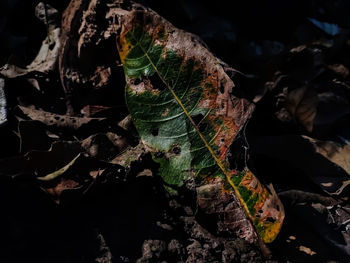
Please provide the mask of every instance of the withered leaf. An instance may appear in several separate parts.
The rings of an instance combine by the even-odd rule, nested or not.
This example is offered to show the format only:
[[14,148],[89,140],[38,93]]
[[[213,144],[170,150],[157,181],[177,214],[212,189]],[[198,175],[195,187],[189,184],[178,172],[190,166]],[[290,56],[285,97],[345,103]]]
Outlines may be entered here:
[[58,53],[60,48],[60,33],[61,31],[59,26],[58,11],[49,5],[41,2],[36,7],[36,15],[42,22],[46,24],[48,31],[47,36],[43,42],[41,47],[37,55],[33,61],[28,65],[24,68],[19,67],[15,65],[9,64],[4,65],[0,70],[0,73],[4,76],[10,78],[14,78],[26,75],[31,72],[38,72],[47,73],[53,70],[56,66],[57,61],[58,57]]
[[313,129],[313,122],[316,116],[317,112],[318,98],[316,93],[306,86],[304,86],[295,89],[287,93],[285,96],[284,108],[279,112],[277,113],[277,117],[282,120],[285,120],[285,114],[282,113],[285,108],[291,116],[295,120],[303,126],[307,131],[311,132]]
[[[334,142],[330,141],[323,141],[315,139],[306,136],[302,136],[307,140],[314,146],[315,151],[343,169],[349,174],[349,178],[344,178],[340,185],[335,183],[335,179],[329,176],[328,181],[321,182],[322,186],[328,193],[337,195],[341,193],[350,183],[350,145],[348,144],[342,146]],[[339,186],[336,189],[333,187],[337,185]],[[332,191],[333,188],[336,191]]]
[[[230,169],[226,156],[227,151],[255,107],[246,100],[233,96],[234,83],[225,72],[219,60],[215,57],[192,35],[178,29],[151,10],[140,7],[136,10],[126,13],[121,11],[122,30],[118,40],[118,47],[126,78],[126,100],[132,119],[147,150],[153,152],[154,160],[160,164],[159,173],[167,184],[179,186],[194,178],[196,187],[204,186],[217,178],[226,179],[228,187],[221,189],[235,194],[241,206],[254,225],[260,237],[266,242],[272,242],[280,230],[284,216],[283,207],[274,190],[270,191],[262,185],[252,172],[247,169],[241,172]],[[247,236],[250,242],[254,240],[251,235]]]
[[82,126],[91,122],[96,122],[104,120],[106,118],[95,118],[79,117],[75,117],[66,115],[62,115],[36,109],[32,106],[32,107],[19,106],[23,113],[33,120],[36,120],[41,122],[49,126],[63,127],[68,128],[78,129]]

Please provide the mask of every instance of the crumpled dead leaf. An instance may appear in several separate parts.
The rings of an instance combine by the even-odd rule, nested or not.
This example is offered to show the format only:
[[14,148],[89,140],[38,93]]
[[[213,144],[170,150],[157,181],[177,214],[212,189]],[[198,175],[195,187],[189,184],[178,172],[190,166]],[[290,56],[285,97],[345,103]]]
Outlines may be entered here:
[[350,144],[343,145],[343,146],[337,143],[330,141],[323,141],[315,139],[312,138],[307,136],[303,136],[306,140],[310,141],[314,147],[316,152],[322,155],[345,170],[349,175],[350,178]]
[[80,153],[71,160],[71,161],[62,167],[55,171],[44,176],[37,177],[38,183],[43,190],[47,192],[56,203],[61,203],[63,197],[62,196],[65,191],[73,191],[81,196],[84,195],[106,170],[108,170],[118,174],[123,171],[122,167],[103,162],[93,158],[88,157]]
[[[330,141],[323,141],[315,139],[305,136],[302,137],[310,142],[313,146],[316,152],[320,154],[335,164],[343,169],[347,172],[349,176],[348,180],[344,179],[341,185],[333,194],[341,194],[344,189],[350,184],[350,145],[348,144],[342,146],[334,142]],[[322,181],[321,180],[321,184],[325,187],[331,187],[333,184],[331,179],[330,182]]]
[[308,140],[302,136],[296,135],[282,135],[278,136],[267,136],[257,137],[250,140],[251,151],[255,154],[258,154],[270,158],[276,162],[286,162],[290,167],[287,169],[297,171],[296,178],[285,179],[285,181],[294,179],[303,180],[306,176],[316,185],[328,194],[337,196],[342,193],[345,188],[350,184],[350,177],[346,171],[315,150],[315,146]]
[[57,61],[58,57],[58,53],[60,48],[60,36],[61,30],[59,26],[58,11],[49,5],[41,2],[36,6],[35,13],[39,20],[41,20],[47,27],[47,36],[43,42],[41,47],[37,55],[33,61],[28,65],[24,68],[19,67],[15,65],[9,64],[4,65],[0,70],[0,74],[6,77],[10,78],[14,78],[26,75],[31,72],[38,72],[47,73],[53,70],[56,66]]
[[127,148],[121,153],[114,158],[111,162],[111,163],[116,164],[118,164],[126,168],[130,167],[131,163],[140,159],[141,156],[147,152],[143,143],[139,143],[137,146],[133,147],[131,147],[131,146]]
[[35,109],[34,106],[28,107],[23,106],[19,106],[23,113],[33,120],[36,120],[41,122],[49,126],[52,126],[70,128],[77,129],[88,123],[93,122],[98,122],[103,120],[106,118],[95,118],[79,117],[75,117],[66,115],[62,115],[49,112],[41,110]]
[[81,155],[80,153],[75,157],[67,164],[63,167],[58,170],[46,175],[41,177],[37,177],[38,180],[44,181],[48,181],[53,180],[57,178],[66,172],[76,161],[80,156]]
[[82,146],[91,157],[94,157],[100,160],[109,161],[125,150],[129,145],[126,138],[111,132],[104,134],[101,133],[93,135],[87,138],[82,141]]
[[318,102],[317,93],[312,90],[306,86],[303,86],[298,88],[288,91],[288,88],[283,89],[282,94],[279,94],[280,98],[283,102],[283,108],[276,113],[276,115],[280,120],[285,121],[289,121],[293,119],[300,123],[307,131],[312,132],[313,128],[313,122],[316,116],[317,112],[317,106]]
[[30,151],[24,155],[18,156],[2,159],[0,159],[0,175],[2,175],[14,177],[22,175],[28,175],[37,177],[44,176],[48,174],[53,172],[59,168],[64,166],[68,163],[78,154],[83,151],[81,147],[79,142],[68,142],[61,141],[57,142],[54,142],[51,147],[48,151]]

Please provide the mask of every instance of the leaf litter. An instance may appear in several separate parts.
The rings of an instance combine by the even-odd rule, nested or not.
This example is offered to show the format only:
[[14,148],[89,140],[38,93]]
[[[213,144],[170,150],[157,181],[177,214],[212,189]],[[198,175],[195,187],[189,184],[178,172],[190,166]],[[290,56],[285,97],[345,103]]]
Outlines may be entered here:
[[[151,262],[175,259],[179,262],[211,261],[226,262],[261,262],[264,256],[279,260],[298,261],[326,259],[339,261],[349,256],[348,150],[349,138],[349,58],[348,32],[342,28],[346,23],[340,16],[323,21],[322,12],[315,17],[307,15],[305,20],[292,25],[295,42],[284,36],[274,40],[264,23],[257,25],[266,36],[256,38],[245,35],[238,28],[252,28],[229,17],[218,18],[216,7],[208,9],[205,2],[196,14],[196,4],[174,1],[174,14],[183,13],[184,20],[173,23],[201,36],[205,44],[195,36],[177,29],[152,10],[128,1],[113,1],[109,2],[73,0],[63,13],[62,25],[58,22],[65,5],[39,4],[36,9],[39,19],[45,24],[47,37],[38,48],[37,58],[21,65],[10,60],[0,73],[7,83],[0,97],[2,117],[7,124],[0,127],[2,150],[0,164],[1,180],[8,189],[22,187],[17,195],[36,201],[23,207],[16,201],[21,209],[38,209],[32,204],[37,203],[45,210],[52,199],[67,219],[74,209],[78,218],[98,228],[72,223],[78,231],[82,229],[91,236],[73,251],[65,254],[78,258],[83,254],[102,262],[126,261]],[[165,135],[164,126],[159,124],[139,127],[138,118],[145,117],[152,121],[165,119],[181,113],[174,102],[173,107],[160,107],[157,112],[143,106],[139,111],[133,105],[135,97],[124,97],[125,86],[153,102],[162,102],[157,97],[167,96],[165,83],[175,90],[170,73],[162,73],[167,64],[176,64],[176,53],[185,61],[178,64],[190,67],[193,59],[192,74],[204,69],[219,95],[216,99],[210,95],[196,106],[191,116],[199,132],[211,128],[224,137],[224,142],[215,141],[219,147],[221,162],[238,173],[230,185],[213,171],[199,168],[201,159],[190,161],[182,171],[175,173],[177,166],[166,164],[185,154],[186,141],[167,144],[160,137]],[[254,188],[259,180],[266,191],[278,201],[280,197],[287,214],[282,228],[275,241],[267,247],[259,242],[256,232],[261,233],[255,220],[248,214],[258,207],[248,205],[245,213],[241,202],[250,204],[254,198],[246,199],[242,191],[244,185]],[[141,71],[125,60],[138,54],[122,40],[137,21],[156,41],[150,54],[162,46],[160,64],[156,68],[148,66]],[[210,123],[216,114],[232,118],[235,125],[224,132],[215,129],[226,125]],[[163,5],[151,3],[152,7],[172,22],[176,20]],[[176,123],[168,133],[176,134],[183,125],[192,125],[185,121]],[[245,73],[234,70],[210,53],[208,49]],[[245,184],[237,181],[242,175],[239,170],[254,179]],[[66,262],[65,255],[56,251],[54,262]],[[198,88],[205,82],[201,80],[196,92],[187,98],[202,98]],[[76,240],[76,236],[68,234],[67,244]],[[159,70],[160,81],[154,77],[153,69]],[[86,244],[96,248],[83,253]],[[3,193],[14,196],[16,192],[4,189]],[[220,25],[220,32],[214,32],[216,22]],[[277,203],[266,203],[270,210]],[[203,31],[202,24],[208,25],[208,32]],[[40,99],[34,99],[33,92],[40,95]],[[199,155],[203,161],[207,159],[204,153]],[[237,6],[237,10],[244,9],[244,4]],[[214,70],[205,68],[213,64]],[[261,7],[266,11],[270,4]],[[242,190],[231,191],[236,186]],[[191,127],[184,134],[191,134]],[[339,7],[331,7],[341,13]],[[244,143],[237,143],[244,137]]]

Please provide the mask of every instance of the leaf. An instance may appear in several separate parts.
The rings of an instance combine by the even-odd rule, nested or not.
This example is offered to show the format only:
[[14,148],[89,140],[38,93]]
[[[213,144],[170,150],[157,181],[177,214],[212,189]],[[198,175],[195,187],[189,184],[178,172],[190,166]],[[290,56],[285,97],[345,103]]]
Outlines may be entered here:
[[330,141],[323,141],[315,139],[305,136],[302,137],[306,139],[312,143],[314,147],[317,152],[325,157],[342,168],[350,175],[350,161],[349,157],[350,155],[350,146],[349,144],[342,146],[334,142]]
[[[284,95],[285,97],[284,108],[277,113],[277,117],[281,120],[289,120],[290,116],[301,124],[308,131],[312,133],[315,116],[316,118],[318,101],[317,93],[310,89],[305,86],[302,87],[299,87],[295,89]],[[285,109],[289,113],[286,117]]]
[[37,71],[38,72],[47,73],[52,71],[55,69],[58,57],[60,46],[60,35],[61,31],[59,27],[58,11],[49,5],[43,3],[39,3],[36,7],[36,16],[46,25],[47,29],[47,36],[43,42],[41,47],[37,55],[33,61],[28,65],[24,68],[19,67],[15,65],[9,64],[4,65],[0,70],[1,74],[9,78],[15,78],[21,76],[27,75],[28,73]]
[[177,29],[168,22],[150,10],[137,10],[122,18],[124,23],[118,42],[118,47],[126,78],[126,101],[134,123],[144,144],[153,154],[154,160],[160,164],[159,173],[167,184],[181,186],[186,181],[194,178],[197,186],[204,185],[218,178],[225,179],[231,187],[222,188],[222,191],[233,191],[264,242],[272,242],[280,230],[284,216],[283,207],[275,193],[268,191],[248,169],[241,172],[230,169],[226,155],[228,149],[245,122],[250,117],[253,106],[243,99],[238,98],[231,95],[234,84],[224,71],[218,60],[190,34]]
[[128,148],[128,143],[125,137],[120,136],[114,133],[109,132],[105,134],[101,133],[90,136],[82,141],[82,146],[90,156],[96,158],[100,160],[109,161],[113,160],[116,156]]
[[[323,141],[315,139],[305,136],[302,137],[309,141],[313,146],[316,152],[320,154],[338,166],[345,170],[349,174],[349,178],[344,178],[340,185],[335,191],[328,190],[327,193],[332,194],[338,195],[350,184],[350,146],[349,144],[342,146],[334,142],[330,141]],[[329,180],[329,182],[323,182],[323,186],[325,187],[329,186],[331,190],[334,184],[333,180]]]
[[142,155],[146,153],[145,146],[141,143],[134,147],[131,147],[131,146],[127,148],[121,153],[117,156],[110,162],[113,164],[117,164],[122,166],[126,168],[128,168],[130,167],[132,162],[139,160]]
[[[314,149],[316,148],[310,140],[315,140],[305,136],[295,135],[288,134],[290,135],[259,136],[251,137],[250,144],[252,154],[257,155],[264,156],[264,165],[267,167],[275,166],[274,170],[270,172],[272,176],[279,176],[279,169],[277,164],[284,163],[283,167],[283,171],[287,169],[286,174],[294,175],[296,176],[283,177],[283,184],[288,185],[293,185],[295,180],[298,182],[307,178],[311,179],[312,182],[328,194],[333,195],[339,195],[350,182],[348,173],[328,158],[319,153]],[[348,160],[346,151],[344,151],[344,160]],[[304,187],[305,182],[301,181],[299,187]]]
[[34,108],[33,106],[29,107],[19,106],[23,113],[33,120],[36,120],[41,122],[49,126],[66,127],[76,129],[80,128],[82,126],[91,122],[96,122],[104,120],[106,118],[95,118],[79,117],[75,117],[67,115],[62,115],[35,109]]
[[[120,166],[114,165],[88,157],[84,154],[80,153],[62,167],[53,172],[37,178],[37,182],[43,190],[47,192],[54,201],[59,204],[66,201],[73,197],[81,197],[89,191],[91,187],[105,171],[109,170],[114,172],[115,174],[119,174],[123,172],[123,170]],[[68,192],[64,197],[63,193],[69,191],[72,197],[70,197]]]
[[19,175],[29,175],[37,177],[41,177],[54,172],[59,167],[63,167],[73,159],[78,154],[83,151],[79,142],[66,142],[60,141],[58,142],[54,142],[51,147],[48,151],[31,151],[21,156],[12,157],[4,159],[0,159],[0,175],[3,175],[15,177]]
[[49,181],[53,180],[57,178],[66,172],[75,162],[80,156],[80,153],[75,157],[67,164],[63,167],[54,172],[53,172],[42,177],[37,177],[38,180],[43,181]]

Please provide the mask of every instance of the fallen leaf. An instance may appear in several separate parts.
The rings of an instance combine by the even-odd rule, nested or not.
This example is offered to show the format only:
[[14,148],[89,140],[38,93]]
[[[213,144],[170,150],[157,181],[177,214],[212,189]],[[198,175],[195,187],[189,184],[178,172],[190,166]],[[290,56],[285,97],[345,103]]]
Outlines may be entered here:
[[[343,181],[342,183],[335,192],[329,192],[329,193],[338,195],[342,193],[342,192],[350,183],[350,145],[348,144],[342,146],[334,142],[330,141],[322,141],[305,136],[302,137],[309,141],[314,147],[315,151],[343,169],[348,173],[349,177],[348,179]],[[332,181],[330,182],[323,182],[322,184],[325,188],[329,187],[330,189],[334,189]]]
[[149,9],[138,8],[139,10],[121,14],[123,23],[121,33],[118,40],[118,47],[126,78],[126,101],[134,123],[147,150],[153,152],[154,160],[160,164],[159,172],[167,184],[180,186],[187,180],[194,178],[197,187],[204,185],[216,178],[225,178],[230,186],[224,190],[233,192],[237,197],[246,213],[253,223],[262,240],[266,242],[272,242],[280,230],[284,216],[283,207],[276,194],[266,189],[252,173],[247,169],[241,172],[230,170],[226,155],[228,149],[250,115],[254,107],[247,100],[238,98],[231,95],[234,85],[216,58],[191,35],[178,29]]
[[131,147],[131,146],[127,148],[113,159],[111,162],[111,163],[120,165],[126,168],[130,167],[131,163],[140,159],[141,156],[146,153],[146,150],[144,144],[140,143],[137,146],[133,147]]
[[82,186],[76,181],[69,179],[61,180],[61,181],[53,187],[45,188],[44,189],[52,198],[57,204],[60,204],[61,203],[61,199],[60,201],[63,192],[69,190],[78,190],[82,188]]
[[307,254],[311,255],[311,256],[316,254],[317,253],[313,251],[309,248],[304,246],[299,246],[299,250]]
[[284,109],[286,109],[293,119],[294,119],[302,125],[304,126],[307,131],[312,132],[313,128],[313,122],[316,116],[317,112],[317,106],[318,102],[317,93],[312,91],[311,89],[306,86],[303,86],[290,91],[285,95],[284,108],[277,113],[277,117],[281,120],[285,120],[289,121],[289,117],[285,117]]
[[93,135],[89,137],[82,141],[82,146],[90,156],[102,160],[106,161],[110,161],[114,158],[120,153],[127,149],[129,145],[125,137],[120,136],[114,133],[108,132],[110,133],[102,134],[103,133]]
[[328,68],[345,79],[349,76],[349,69],[343,65],[341,64],[331,64],[333,65],[328,65]]
[[38,180],[45,181],[49,181],[53,180],[57,178],[66,172],[75,162],[80,156],[80,153],[75,157],[67,164],[63,167],[56,171],[42,177],[37,177]]
[[4,65],[0,70],[0,73],[4,76],[10,78],[14,78],[26,75],[31,72],[38,72],[47,73],[53,70],[56,66],[57,61],[58,57],[58,53],[60,48],[60,33],[61,31],[59,27],[58,11],[49,5],[41,2],[36,7],[35,12],[38,19],[45,23],[48,29],[47,36],[43,42],[41,47],[37,55],[33,61],[28,65],[24,68],[19,67],[15,65],[9,64]]
[[23,113],[33,120],[36,120],[41,122],[49,126],[52,126],[70,128],[77,129],[88,123],[93,122],[98,122],[103,120],[106,118],[95,118],[79,117],[75,117],[66,115],[62,115],[36,109],[32,106],[30,107],[18,106],[22,111]]
[[68,163],[78,154],[83,151],[82,150],[80,143],[76,142],[54,142],[51,147],[48,151],[30,151],[24,155],[2,159],[0,161],[0,174],[2,175],[14,177],[22,175],[28,175],[36,177],[41,177],[54,172],[60,167],[62,167]]
[[87,157],[84,155],[79,153],[78,155],[74,157],[71,161],[64,166],[55,171],[51,173],[41,177],[37,177],[38,183],[42,189],[48,193],[55,202],[59,204],[64,200],[62,194],[67,191],[74,191],[76,195],[80,195],[81,196],[87,193],[91,187],[96,181],[99,177],[100,178],[107,169],[114,174],[118,174],[122,171],[121,167]]
[[[277,136],[258,136],[250,139],[251,152],[257,154],[268,157],[271,163],[265,163],[266,166],[272,165],[277,162],[283,161],[289,165],[289,169],[296,172],[296,176],[307,176],[316,185],[328,194],[333,195],[338,195],[350,184],[350,178],[347,172],[343,169],[324,156],[316,152],[315,147],[305,136],[295,135],[281,135]],[[285,183],[292,182],[294,178],[284,178]]]
[[81,113],[85,116],[83,117],[89,117],[89,118],[93,117],[97,117],[101,116],[101,113],[103,116],[103,113],[107,112],[112,109],[109,107],[97,105],[87,105],[81,109]]
[[350,144],[343,145],[343,146],[339,144],[332,141],[323,141],[311,138],[312,137],[303,136],[306,140],[310,141],[314,147],[316,152],[322,155],[345,170],[349,175],[350,177]]

